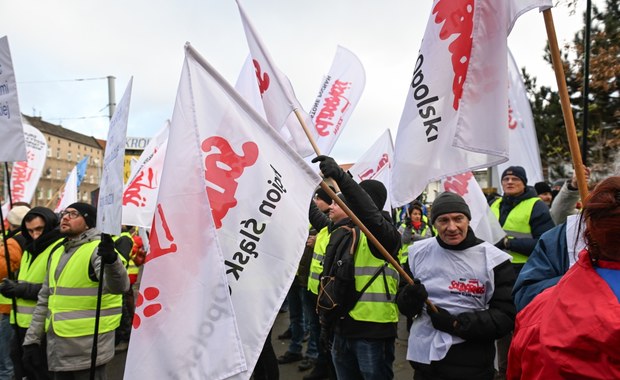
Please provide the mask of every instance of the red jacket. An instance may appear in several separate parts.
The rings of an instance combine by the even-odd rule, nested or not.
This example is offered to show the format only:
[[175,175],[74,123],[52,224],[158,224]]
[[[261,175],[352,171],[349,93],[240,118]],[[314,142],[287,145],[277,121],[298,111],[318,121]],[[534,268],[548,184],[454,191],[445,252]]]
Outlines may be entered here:
[[620,303],[608,284],[597,274],[590,261],[589,255],[581,253],[579,261],[566,273],[558,284],[540,294],[525,308],[518,314],[508,360],[507,379],[514,379],[620,379]]

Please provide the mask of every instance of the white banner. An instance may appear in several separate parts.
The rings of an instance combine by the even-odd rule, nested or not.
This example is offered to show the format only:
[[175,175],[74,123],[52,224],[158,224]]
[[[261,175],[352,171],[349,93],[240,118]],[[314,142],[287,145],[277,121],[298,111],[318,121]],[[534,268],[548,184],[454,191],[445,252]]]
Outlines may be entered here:
[[393,144],[391,134],[388,128],[377,140],[356,162],[349,170],[355,181],[359,183],[364,180],[371,179],[377,180],[383,183],[388,191],[388,197],[383,210],[391,213],[390,190],[390,177],[393,158]]
[[329,155],[334,145],[344,129],[363,92],[365,85],[365,72],[362,64],[356,55],[342,46],[338,46],[337,51],[328,74],[324,79],[316,99],[309,113],[316,130],[316,143],[322,155]]
[[150,250],[146,257],[136,309],[124,375],[124,379],[224,379],[246,370],[246,366],[225,274],[222,254],[218,241],[205,187],[204,161],[201,155],[197,120],[194,113],[196,103],[191,90],[193,78],[190,57],[186,57],[173,113],[157,204],[150,237]]
[[128,180],[123,193],[122,204],[122,224],[126,225],[150,228],[154,216],[164,160],[166,153],[169,130],[169,122],[167,121],[163,128],[151,139],[134,166]]
[[508,56],[509,90],[508,89],[509,103],[509,119],[508,123],[509,149],[509,160],[497,166],[495,173],[494,183],[498,184],[497,187],[501,189],[500,176],[507,167],[515,165],[521,166],[525,169],[528,179],[528,183],[531,185],[544,180],[538,142],[532,113],[530,104],[520,71],[512,55],[509,50]]
[[508,159],[508,138],[506,128],[508,111],[507,36],[517,16],[535,6],[551,5],[551,0],[511,0],[507,1],[475,0],[475,4],[435,0],[415,66],[408,96],[399,126],[395,144],[395,163],[392,175],[392,187],[393,205],[397,206],[406,204],[421,194],[428,183],[443,177],[499,164]]
[[77,166],[72,169],[72,170],[67,178],[63,192],[55,209],[54,212],[58,213],[65,209],[68,206],[78,201],[78,196],[77,173]]
[[12,165],[10,185],[11,185],[11,194],[13,203],[18,202],[22,202],[31,203],[34,195],[46,161],[47,149],[47,143],[45,137],[40,131],[24,121],[22,137],[24,138],[26,145],[27,156],[27,161],[20,161],[16,162]]
[[15,77],[9,45],[8,38],[5,36],[0,39],[0,162],[8,162],[23,161],[27,160],[27,147],[24,138],[24,131],[19,104]]
[[296,98],[291,84],[287,77],[277,68],[242,7],[239,0],[236,0],[240,13],[255,70],[255,75],[258,81],[258,85],[268,122],[285,138],[286,142],[305,158],[315,153],[299,121],[293,111],[297,110],[303,119],[310,133],[316,138],[310,117],[303,109]]
[[225,258],[226,271],[245,355],[249,370],[239,375],[239,379],[248,379],[256,363],[264,342],[295,275],[308,233],[308,203],[321,178],[282,139],[228,84],[225,80],[189,46],[187,56],[195,116],[198,124],[200,141],[206,172],[207,190],[218,237]]
[[[244,100],[254,108],[254,110],[266,120],[267,120],[260,92],[258,86],[256,74],[256,70],[251,55],[249,55],[243,65],[236,83],[235,85],[235,89]],[[286,134],[281,136],[286,140],[288,134]]]
[[477,237],[492,244],[496,243],[506,235],[499,222],[492,212],[481,189],[472,172],[466,172],[453,176],[449,176],[441,180],[441,186],[444,191],[449,191],[460,195],[469,206],[472,218],[469,224]]
[[124,183],[124,175],[123,171],[124,165],[124,155],[126,142],[128,117],[131,98],[132,84],[133,78],[131,78],[127,86],[123,96],[118,104],[110,123],[103,163],[102,178],[100,185],[99,199],[97,205],[97,228],[102,232],[114,235],[119,235],[121,231],[122,217],[122,203]]

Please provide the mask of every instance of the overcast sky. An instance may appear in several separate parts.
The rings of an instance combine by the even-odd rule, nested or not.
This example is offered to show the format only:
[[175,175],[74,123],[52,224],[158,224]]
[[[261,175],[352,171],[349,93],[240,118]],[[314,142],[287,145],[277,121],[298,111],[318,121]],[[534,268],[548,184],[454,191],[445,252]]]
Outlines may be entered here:
[[[21,112],[27,115],[40,116],[46,121],[99,138],[106,138],[108,123],[108,75],[116,78],[116,102],[120,100],[132,75],[134,79],[129,116],[128,137],[151,137],[171,116],[184,57],[183,46],[188,40],[233,86],[249,51],[235,0],[112,0],[104,1],[64,0],[0,0],[0,36],[8,36],[16,76]],[[415,60],[427,22],[432,0],[316,0],[310,1],[246,0],[241,2],[276,64],[289,78],[301,103],[307,110],[314,101],[322,79],[329,69],[338,44],[346,47],[358,56],[366,70],[366,86],[361,99],[332,154],[340,163],[352,162],[362,155],[387,128],[396,134]],[[542,14],[535,10],[519,18],[509,38],[509,46],[518,65],[538,78],[538,83],[556,88],[553,70],[541,59],[547,38]],[[565,7],[554,8],[553,13],[559,43],[570,42],[580,25],[585,0],[575,16],[570,17]]]

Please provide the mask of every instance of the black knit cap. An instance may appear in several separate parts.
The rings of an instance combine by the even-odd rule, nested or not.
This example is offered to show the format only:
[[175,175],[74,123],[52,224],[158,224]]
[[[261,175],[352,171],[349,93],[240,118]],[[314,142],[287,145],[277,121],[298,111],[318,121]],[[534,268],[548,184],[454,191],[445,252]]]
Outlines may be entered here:
[[382,182],[375,180],[369,179],[371,180],[365,180],[359,183],[360,187],[369,195],[379,210],[382,210],[384,206],[387,199],[387,190]]
[[525,184],[523,185],[527,185],[527,179],[526,172],[524,168],[520,166],[511,166],[504,170],[504,171],[501,176],[501,179],[508,175],[512,175],[517,177]]
[[450,192],[443,192],[435,199],[432,205],[431,212],[431,224],[434,224],[436,219],[440,216],[444,214],[453,213],[461,213],[465,215],[471,221],[471,215],[470,210],[468,206],[464,200],[460,195]]
[[545,182],[539,182],[535,184],[534,187],[538,195],[549,192],[550,193],[552,192],[551,187]]
[[68,208],[72,208],[78,211],[84,218],[87,226],[91,228],[95,227],[96,223],[97,216],[97,212],[95,207],[89,204],[81,202],[76,202],[66,207]]
[[[316,197],[322,200],[328,204],[330,204],[332,203],[332,199],[331,198],[324,189],[319,187],[316,191],[315,194]],[[329,186],[330,189],[335,192],[335,189],[331,186]]]

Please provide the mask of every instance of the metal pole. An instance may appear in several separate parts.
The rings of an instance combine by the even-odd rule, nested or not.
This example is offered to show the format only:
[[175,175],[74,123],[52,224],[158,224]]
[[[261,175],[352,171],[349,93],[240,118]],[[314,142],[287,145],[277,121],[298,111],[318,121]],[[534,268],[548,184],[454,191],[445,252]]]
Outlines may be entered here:
[[581,152],[583,164],[587,166],[587,141],[589,122],[589,82],[590,62],[591,30],[591,0],[587,0],[584,40],[584,80],[583,103],[583,123],[582,146]]
[[108,105],[109,109],[109,119],[111,120],[116,108],[115,91],[115,79],[117,79],[113,76],[109,76],[107,77],[108,81],[108,93],[109,101]]

